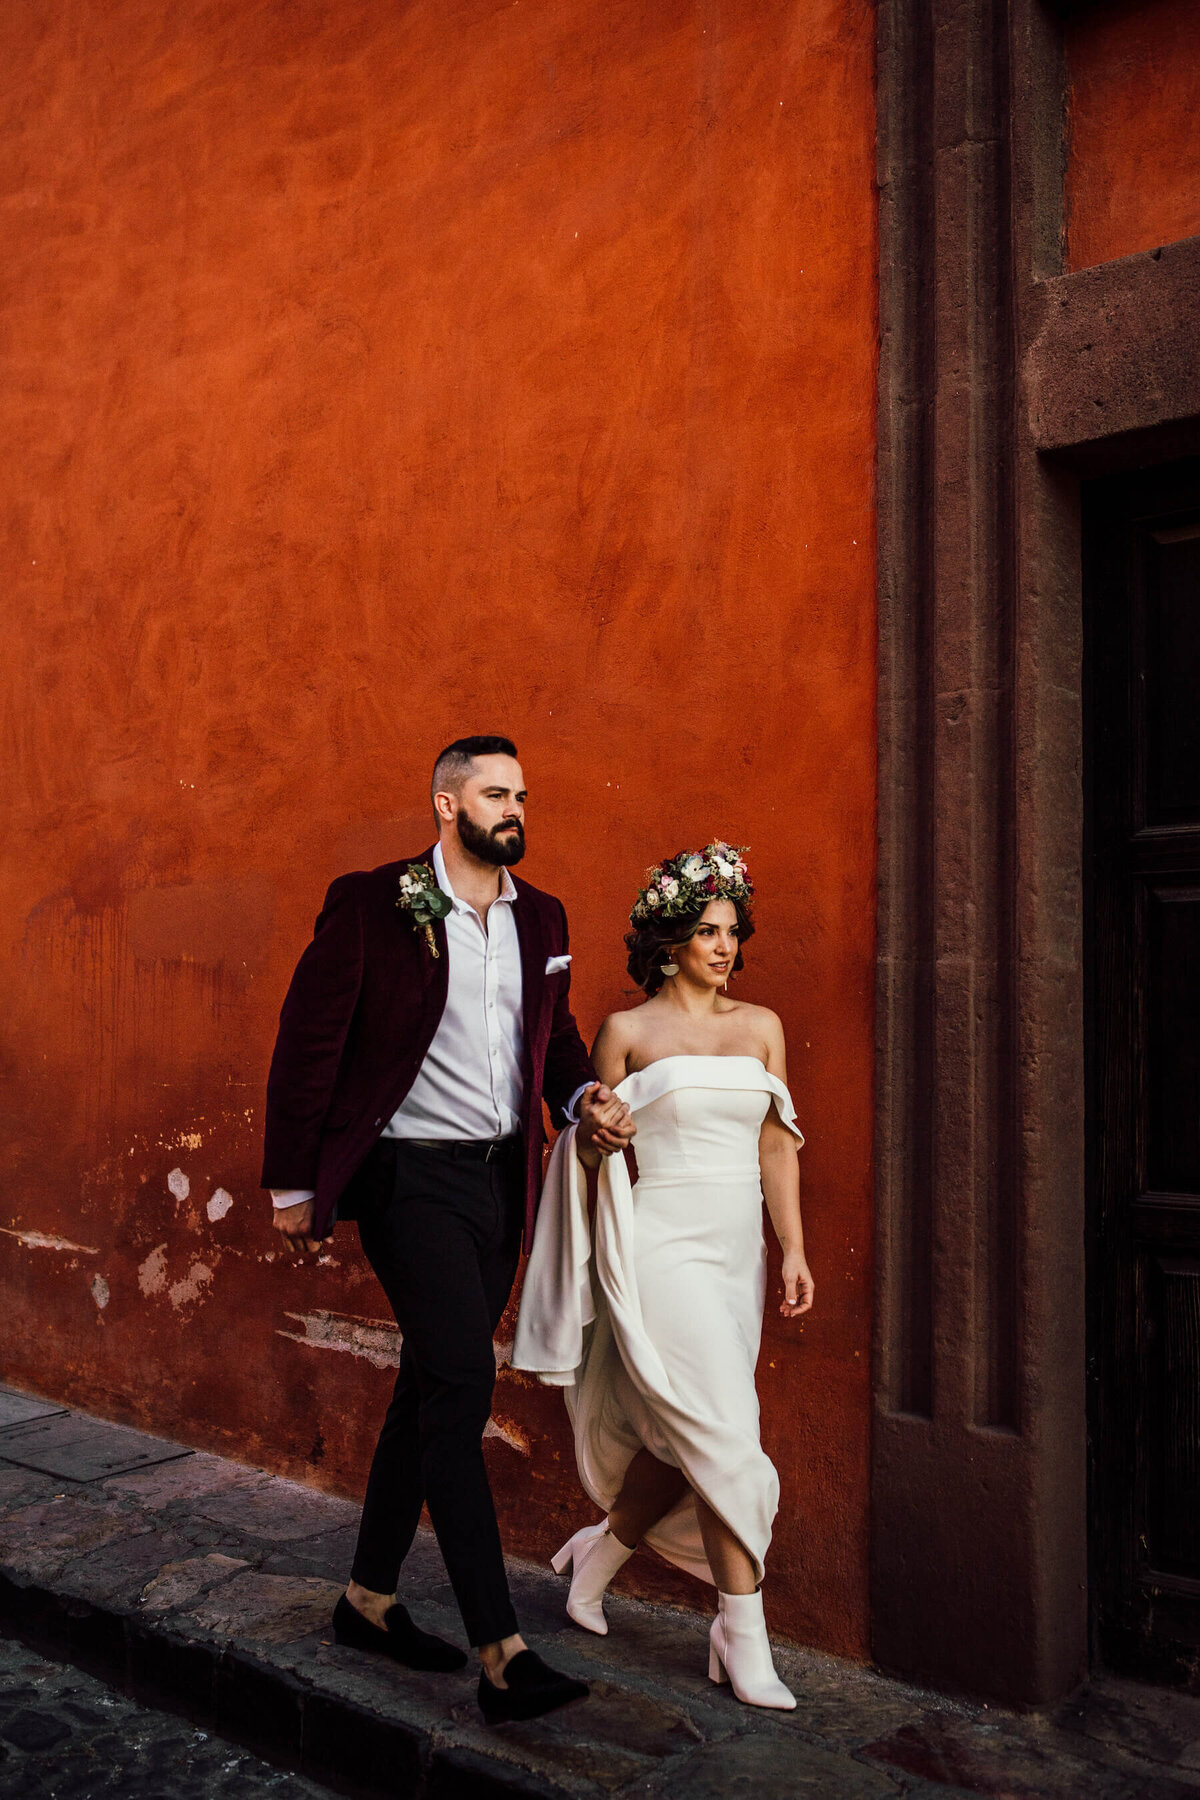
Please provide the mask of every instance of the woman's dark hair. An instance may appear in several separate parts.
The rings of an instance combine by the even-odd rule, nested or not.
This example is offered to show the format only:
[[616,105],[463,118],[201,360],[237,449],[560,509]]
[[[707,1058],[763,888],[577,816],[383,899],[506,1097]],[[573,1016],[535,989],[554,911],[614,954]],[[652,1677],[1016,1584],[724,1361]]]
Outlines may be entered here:
[[[653,997],[661,988],[666,978],[662,972],[662,964],[671,960],[670,950],[692,940],[711,901],[707,897],[686,912],[670,918],[653,918],[636,925],[625,935],[625,943],[628,951],[627,972],[648,997]],[[737,915],[738,933],[738,950],[732,967],[735,973],[744,968],[743,945],[754,934],[754,926],[748,910],[739,900],[730,899]],[[717,895],[718,900],[729,897]]]

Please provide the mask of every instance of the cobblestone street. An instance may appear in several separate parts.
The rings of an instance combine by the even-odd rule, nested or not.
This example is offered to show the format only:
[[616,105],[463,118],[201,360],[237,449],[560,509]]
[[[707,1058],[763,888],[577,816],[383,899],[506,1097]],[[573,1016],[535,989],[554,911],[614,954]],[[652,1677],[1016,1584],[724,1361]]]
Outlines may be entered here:
[[247,1800],[269,1795],[275,1800],[319,1800],[329,1792],[307,1780],[275,1768],[182,1719],[134,1704],[79,1670],[48,1661],[15,1642],[0,1639],[0,1800],[91,1800],[102,1795],[136,1800]]

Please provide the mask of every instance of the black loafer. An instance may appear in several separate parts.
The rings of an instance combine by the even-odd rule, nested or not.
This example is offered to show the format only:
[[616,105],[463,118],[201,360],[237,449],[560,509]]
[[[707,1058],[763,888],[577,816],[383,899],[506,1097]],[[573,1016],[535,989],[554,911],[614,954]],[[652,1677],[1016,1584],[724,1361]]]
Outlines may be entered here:
[[513,1656],[504,1668],[505,1689],[495,1686],[483,1672],[480,1677],[478,1701],[485,1720],[489,1724],[532,1719],[570,1702],[587,1697],[589,1689],[586,1683],[554,1671],[533,1651],[526,1649]]
[[377,1627],[354,1607],[344,1595],[336,1603],[332,1620],[335,1640],[338,1644],[382,1654],[409,1668],[443,1672],[461,1670],[468,1661],[466,1653],[453,1644],[417,1628],[403,1605],[393,1604],[385,1615],[386,1628]]

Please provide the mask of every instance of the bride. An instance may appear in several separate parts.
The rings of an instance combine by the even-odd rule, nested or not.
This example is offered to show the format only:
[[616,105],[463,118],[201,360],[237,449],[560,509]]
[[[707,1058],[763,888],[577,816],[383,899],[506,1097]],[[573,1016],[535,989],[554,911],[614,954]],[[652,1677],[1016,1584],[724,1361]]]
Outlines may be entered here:
[[[548,1171],[514,1345],[512,1364],[566,1390],[581,1485],[608,1517],[577,1532],[552,1560],[557,1573],[572,1567],[567,1613],[587,1630],[607,1632],[602,1600],[612,1578],[641,1542],[718,1589],[718,1612],[710,1631],[709,1675],[751,1704],[790,1710],[796,1701],[774,1671],[759,1590],[778,1499],[778,1475],[761,1448],[755,1382],[766,1282],[763,1199],[782,1248],[783,1317],[794,1318],[811,1308],[814,1288],[804,1254],[795,1152],[803,1142],[787,1090],[783,1028],[773,1011],[729,998],[725,984],[743,965],[753,890],[741,851],[716,841],[701,852],[683,852],[652,870],[631,914],[628,971],[647,996],[644,1004],[605,1019],[592,1052],[597,1075],[635,1115],[634,1153],[607,1159],[576,1148],[573,1128],[559,1136]],[[598,1168],[594,1237],[589,1226],[586,1171]]]

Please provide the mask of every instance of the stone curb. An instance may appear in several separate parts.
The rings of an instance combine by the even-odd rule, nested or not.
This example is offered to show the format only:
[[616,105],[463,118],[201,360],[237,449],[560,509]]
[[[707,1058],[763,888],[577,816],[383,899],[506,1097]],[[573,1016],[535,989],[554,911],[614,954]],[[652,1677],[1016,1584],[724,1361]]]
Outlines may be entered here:
[[438,1744],[436,1734],[356,1705],[257,1657],[235,1643],[190,1638],[127,1608],[111,1607],[22,1580],[11,1569],[0,1567],[0,1625],[32,1649],[85,1670],[142,1704],[180,1714],[279,1765],[294,1770],[356,1800],[394,1800],[397,1793],[421,1800],[508,1800],[519,1794],[534,1800],[569,1800],[571,1790],[462,1746]]

